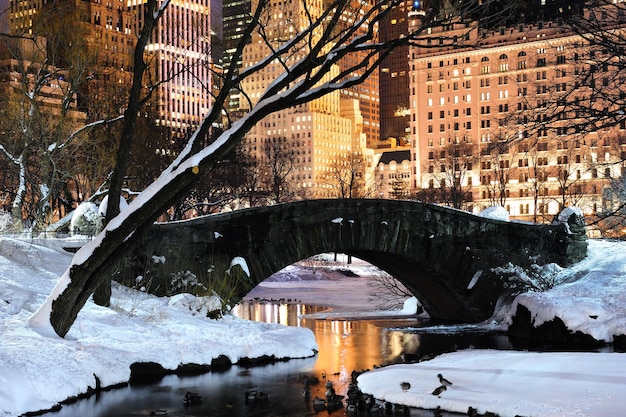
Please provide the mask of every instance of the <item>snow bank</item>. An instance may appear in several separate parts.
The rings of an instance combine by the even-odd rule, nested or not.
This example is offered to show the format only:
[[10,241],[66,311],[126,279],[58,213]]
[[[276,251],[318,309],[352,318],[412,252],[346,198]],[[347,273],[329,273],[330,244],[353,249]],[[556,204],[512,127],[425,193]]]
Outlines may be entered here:
[[492,206],[486,208],[479,213],[478,212],[478,216],[482,217],[496,220],[509,221],[509,216],[508,211],[504,208],[500,206]]
[[308,329],[246,321],[230,316],[217,320],[206,319],[206,313],[216,301],[211,297],[196,297],[190,294],[183,294],[172,297],[156,297],[116,285],[113,289],[112,308],[102,308],[88,301],[65,339],[44,331],[50,323],[28,323],[32,314],[43,302],[55,286],[55,282],[70,264],[71,254],[18,241],[0,238],[0,332],[2,339],[0,346],[0,416],[15,416],[27,412],[50,408],[59,402],[96,386],[95,374],[104,386],[127,382],[130,376],[130,365],[135,362],[157,362],[167,369],[175,369],[183,363],[210,364],[213,359],[225,354],[233,363],[242,358],[254,358],[266,355],[280,358],[313,356],[318,348],[313,333]]
[[613,342],[613,335],[626,335],[626,313],[624,307],[626,303],[626,246],[624,242],[618,242],[602,240],[588,240],[588,257],[572,267],[563,269],[558,272],[558,282],[566,282],[546,292],[530,292],[519,295],[514,301],[505,320],[505,324],[510,324],[518,305],[523,305],[531,312],[533,324],[537,326],[559,317],[571,332],[579,331],[589,335],[600,341]]
[[[361,390],[385,401],[429,409],[441,408],[450,412],[466,413],[469,407],[473,407],[481,414],[491,411],[502,417],[527,416],[550,417],[603,417],[624,415],[623,399],[626,395],[626,377],[623,372],[626,367],[626,355],[617,353],[536,353],[509,351],[479,350],[468,350],[439,356],[431,361],[408,365],[393,365],[362,374],[357,378]],[[440,373],[451,382],[451,386],[438,396],[431,393],[441,385],[437,376]],[[408,382],[411,388],[404,392],[400,386],[400,382]]]

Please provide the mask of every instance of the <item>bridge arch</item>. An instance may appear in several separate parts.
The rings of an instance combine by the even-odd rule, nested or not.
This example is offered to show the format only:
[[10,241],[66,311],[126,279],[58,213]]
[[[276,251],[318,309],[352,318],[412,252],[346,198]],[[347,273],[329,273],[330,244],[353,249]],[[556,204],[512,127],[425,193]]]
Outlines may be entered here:
[[228,265],[235,256],[244,257],[251,276],[239,290],[241,298],[263,280],[284,267],[319,253],[332,252],[346,253],[367,261],[394,276],[418,298],[431,317],[455,321],[476,322],[489,318],[504,290],[502,281],[492,272],[492,268],[510,263],[522,266],[555,262],[564,267],[586,257],[586,233],[583,220],[574,214],[565,224],[541,225],[495,220],[440,206],[413,201],[362,199],[336,199],[332,200],[310,200],[248,209],[208,216],[188,221],[155,225],[143,240],[139,257],[148,258],[153,256],[184,257],[190,260],[190,265],[200,273],[217,264]]

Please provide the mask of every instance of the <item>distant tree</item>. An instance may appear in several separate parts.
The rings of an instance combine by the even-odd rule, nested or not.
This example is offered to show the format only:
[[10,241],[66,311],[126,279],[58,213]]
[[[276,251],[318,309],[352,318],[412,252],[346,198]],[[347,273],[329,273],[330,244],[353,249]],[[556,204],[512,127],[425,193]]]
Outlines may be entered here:
[[337,158],[330,163],[330,171],[327,175],[326,180],[328,184],[333,191],[334,196],[340,198],[364,198],[372,194],[372,188],[366,184],[365,175],[367,169],[365,158],[361,152],[348,152],[343,157]]
[[490,181],[486,181],[482,186],[487,190],[487,195],[491,205],[505,207],[508,198],[510,193],[510,183],[517,173],[516,167],[517,163],[516,156],[518,155],[515,146],[509,146],[506,141],[500,140],[500,136],[495,136],[498,139],[485,148],[485,152],[480,155],[481,170],[491,173]]
[[391,186],[391,190],[389,194],[390,198],[395,199],[404,199],[409,197],[410,193],[410,179],[402,177],[403,176],[398,176],[392,180],[390,186]]
[[[525,181],[521,182],[523,190],[529,190],[533,200],[533,222],[538,223],[540,214],[547,213],[546,207],[550,198],[550,192],[548,186],[548,178],[555,176],[554,159],[554,151],[549,141],[543,140],[528,144],[531,148],[525,148],[521,159],[528,161],[527,167],[519,168],[520,175],[523,175]],[[545,220],[552,222],[552,218],[546,219]]]
[[[626,230],[626,163],[626,153],[623,149],[626,144],[626,134],[620,131],[615,134],[607,135],[596,144],[600,150],[590,169],[592,177],[602,178],[606,183],[602,191],[602,199],[601,203],[595,212],[595,217],[587,219],[587,223],[597,228],[603,236],[613,238],[617,237],[624,238]],[[598,192],[595,188],[592,192]]]
[[452,141],[440,151],[446,156],[440,162],[440,172],[437,178],[438,183],[436,185],[440,193],[440,201],[451,206],[451,207],[461,209],[465,203],[472,201],[472,187],[468,183],[468,179],[472,172],[474,166],[479,160],[475,145],[464,140],[457,141]]
[[70,29],[76,20],[76,12],[72,7],[57,6],[33,17],[31,33],[15,33],[1,37],[0,53],[4,59],[2,79],[6,81],[12,80],[4,96],[0,99],[2,116],[0,122],[0,154],[15,170],[15,174],[8,176],[16,182],[10,185],[13,213],[16,220],[26,219],[28,224],[40,230],[50,221],[60,207],[71,208],[73,196],[69,191],[69,182],[78,175],[78,166],[74,163],[80,136],[70,134],[84,123],[84,116],[76,110],[77,93],[87,74],[87,68],[93,58],[88,52],[84,41],[85,35],[80,26]]
[[369,284],[371,289],[369,292],[369,300],[377,305],[377,307],[383,309],[396,309],[401,306],[400,302],[404,301],[404,299],[414,296],[406,287],[392,276],[381,270],[376,270],[372,275]]
[[281,137],[277,138],[269,138],[263,143],[260,158],[257,162],[257,167],[261,169],[263,185],[268,192],[270,199],[276,203],[280,203],[292,200],[295,194],[295,188],[292,184],[291,176],[294,171],[295,165],[295,153],[293,147],[286,137]]

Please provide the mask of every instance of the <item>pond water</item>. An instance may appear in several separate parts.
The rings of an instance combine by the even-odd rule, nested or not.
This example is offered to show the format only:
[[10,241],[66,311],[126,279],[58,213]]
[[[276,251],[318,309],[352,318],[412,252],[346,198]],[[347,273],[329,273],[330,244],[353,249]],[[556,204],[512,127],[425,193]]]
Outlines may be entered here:
[[[480,332],[471,327],[447,328],[432,328],[432,323],[414,318],[392,318],[388,317],[342,320],[311,318],[307,316],[322,311],[323,307],[300,304],[278,304],[249,302],[238,305],[235,312],[240,318],[307,327],[315,333],[320,352],[313,357],[248,368],[234,366],[224,372],[213,372],[197,376],[168,376],[152,384],[134,385],[111,391],[63,407],[60,412],[49,414],[56,417],[81,416],[105,417],[159,415],[180,416],[313,416],[318,414],[313,405],[314,397],[325,397],[325,381],[330,381],[338,394],[345,395],[352,378],[352,373],[376,366],[412,360],[458,349],[477,348],[513,349],[506,335]],[[185,405],[182,400],[188,391],[198,393],[202,398],[202,402]],[[310,397],[304,397],[303,377],[315,377],[321,382],[310,385]],[[324,410],[319,415],[346,416],[345,408],[332,411]],[[411,416],[433,416],[433,411],[412,409]],[[265,393],[268,399],[253,396],[248,392]]]

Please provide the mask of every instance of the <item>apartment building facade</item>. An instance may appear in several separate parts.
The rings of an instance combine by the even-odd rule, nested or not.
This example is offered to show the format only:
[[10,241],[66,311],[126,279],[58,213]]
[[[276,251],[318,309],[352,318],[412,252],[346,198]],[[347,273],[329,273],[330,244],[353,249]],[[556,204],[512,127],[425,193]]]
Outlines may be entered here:
[[[180,143],[190,136],[209,110],[211,105],[212,78],[210,10],[210,0],[190,0],[186,1],[175,1],[167,8],[154,31],[150,42],[146,48],[147,54],[153,56],[149,60],[152,73],[149,80],[156,87],[157,125],[165,127],[171,134],[172,141]],[[129,4],[137,20],[136,29],[141,29],[145,3],[141,0],[133,0]]]
[[[362,163],[366,144],[363,115],[358,104],[358,95],[346,95],[347,91],[337,90],[308,103],[299,105],[271,114],[256,124],[244,138],[246,151],[266,168],[271,163],[268,159],[268,148],[277,146],[283,149],[290,160],[289,182],[296,190],[297,196],[301,198],[340,197],[339,178],[343,170],[359,169],[359,175],[365,175]],[[319,16],[327,3],[323,1],[308,2],[306,11],[302,1],[278,0],[268,9],[263,31],[269,42],[281,43],[285,36],[292,36],[308,25],[306,21],[307,15]],[[255,104],[274,78],[284,72],[284,66],[277,60],[273,60],[260,71],[242,81],[242,90],[252,103],[241,101],[241,109],[247,112]],[[243,69],[249,68],[269,54],[269,48],[259,33],[254,33],[250,43],[243,50]],[[307,47],[295,48],[286,65],[297,62],[308,53]],[[325,78],[331,79],[340,73],[340,67],[335,64]],[[347,161],[359,159],[359,166],[355,167]]]
[[[211,105],[211,93],[210,0],[188,0],[184,1],[173,1],[160,20],[146,49],[150,66],[145,82],[146,86],[154,88],[153,116],[158,126],[163,126],[173,142],[186,138],[208,111]],[[55,11],[73,16],[71,22],[74,28],[79,28],[87,46],[88,65],[92,73],[82,91],[80,107],[89,113],[91,108],[103,100],[104,90],[112,90],[112,97],[125,97],[132,78],[133,64],[133,55],[137,37],[143,24],[145,0],[63,0],[54,2],[47,0],[2,0],[9,12],[8,25],[13,33],[32,34],[41,16]]]
[[[578,206],[586,216],[593,217],[610,207],[610,183],[623,175],[625,149],[622,137],[626,125],[622,122],[608,128],[596,129],[584,121],[598,111],[614,111],[610,103],[591,99],[596,89],[580,80],[596,77],[599,87],[624,92],[623,76],[610,73],[612,69],[589,63],[611,58],[600,47],[591,45],[580,36],[563,30],[561,22],[556,19],[485,30],[472,21],[460,21],[430,35],[432,39],[428,48],[413,48],[411,52],[411,138],[413,187],[417,190],[430,190],[432,195],[457,195],[456,206],[476,212],[493,205],[504,206],[512,218],[541,222],[549,221],[565,206]],[[453,50],[441,41],[447,38],[457,40]],[[412,23],[419,24],[420,15]],[[458,48],[464,42],[468,48]]]

